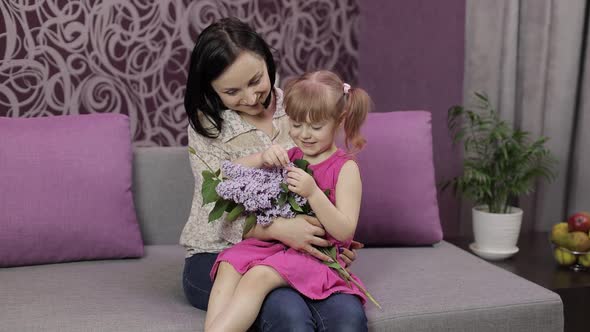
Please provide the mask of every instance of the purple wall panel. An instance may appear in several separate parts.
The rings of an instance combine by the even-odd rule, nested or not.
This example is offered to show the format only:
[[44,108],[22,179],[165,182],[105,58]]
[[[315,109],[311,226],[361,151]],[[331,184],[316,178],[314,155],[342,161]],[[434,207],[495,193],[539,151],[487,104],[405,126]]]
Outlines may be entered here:
[[314,69],[327,68],[339,72],[347,81],[356,82],[357,70],[358,6],[356,0],[161,0],[155,1],[133,0],[126,1],[86,0],[4,1],[0,2],[0,116],[25,117],[98,113],[122,113],[130,116],[132,136],[136,146],[167,145],[186,144],[186,128],[188,124],[183,107],[184,86],[190,53],[197,34],[214,21],[222,17],[236,16],[252,26],[275,48],[279,74],[282,79]]
[[[366,88],[374,100],[378,112],[402,110],[427,110],[432,112],[433,122],[434,155],[437,182],[455,175],[460,171],[460,155],[458,150],[453,148],[446,126],[446,113],[450,105],[462,103],[462,92],[464,49],[465,0],[430,1],[426,0],[400,1],[378,0],[359,1],[361,16],[359,42],[359,78],[361,86]],[[444,193],[439,193],[439,204],[442,222],[446,236],[458,233],[459,202],[449,191]]]

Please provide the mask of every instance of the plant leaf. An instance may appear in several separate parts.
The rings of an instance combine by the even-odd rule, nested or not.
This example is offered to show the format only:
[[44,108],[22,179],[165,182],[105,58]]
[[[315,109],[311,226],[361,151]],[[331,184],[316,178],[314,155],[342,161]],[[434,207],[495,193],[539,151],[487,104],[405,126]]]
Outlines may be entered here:
[[488,98],[485,95],[485,94],[477,92],[474,92],[475,95],[481,100],[487,103],[488,102]]
[[209,214],[209,220],[207,221],[211,222],[216,220],[220,218],[223,214],[224,213],[227,206],[230,202],[226,200],[222,199],[221,199],[216,202],[214,207],[210,213]]
[[281,192],[279,195],[277,202],[277,203],[279,206],[283,206],[287,201],[288,192]]
[[209,171],[203,171],[203,183],[201,192],[203,199],[203,206],[206,204],[218,201],[220,198],[216,191],[217,186],[221,181],[213,178],[208,175],[204,174]]
[[357,286],[379,309],[382,309],[381,305],[380,305],[368,291],[354,280],[345,268],[338,262],[337,257],[337,250],[336,246],[324,247],[317,247],[316,245],[316,249],[323,253],[332,258],[333,262],[329,262],[323,261],[324,264],[333,269],[346,281],[349,287],[351,282]]
[[256,222],[257,219],[255,214],[253,213],[246,217],[244,226],[243,235],[245,235],[255,226]]
[[310,167],[309,169],[309,163],[307,160],[301,159],[297,159],[292,162],[296,165],[295,166],[303,170],[307,173],[313,176],[313,171]]
[[301,159],[297,159],[292,162],[296,165],[295,166],[306,171],[309,165],[309,163],[307,160]]
[[235,221],[241,214],[245,209],[243,205],[242,204],[238,204],[240,205],[237,205],[230,211],[226,217],[226,220],[229,221]]
[[284,192],[286,193],[289,192],[288,186],[287,184],[283,182],[283,183],[280,184],[280,187],[283,191]]
[[202,173],[203,180],[204,179],[212,179],[216,177],[214,173],[208,170],[204,170]]
[[295,198],[291,195],[288,196],[288,201],[290,204],[293,210],[299,212],[303,213],[304,212],[300,205],[296,202]]
[[228,205],[225,210],[225,212],[229,212],[228,213],[234,209],[238,204],[236,202],[230,201]]

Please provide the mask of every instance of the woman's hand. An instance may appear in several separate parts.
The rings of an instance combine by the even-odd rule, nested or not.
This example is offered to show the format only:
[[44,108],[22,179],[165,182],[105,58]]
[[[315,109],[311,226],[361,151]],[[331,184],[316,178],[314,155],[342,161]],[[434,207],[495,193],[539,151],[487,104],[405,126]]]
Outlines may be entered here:
[[346,265],[345,267],[348,268],[353,262],[357,257],[356,250],[364,247],[364,244],[361,243],[353,240],[350,246],[350,250],[346,248],[342,248],[341,247],[342,251],[340,254],[341,259],[342,258]]
[[325,236],[325,231],[318,220],[313,217],[305,215],[298,215],[294,218],[281,220],[278,224],[275,220],[275,225],[280,225],[280,230],[277,230],[276,239],[288,246],[299,251],[308,253],[313,256],[323,261],[333,261],[330,257],[322,253],[313,246],[328,247],[331,243],[322,237]]
[[285,166],[289,164],[290,162],[287,151],[283,147],[279,145],[275,144],[263,152],[261,157],[262,159],[262,163],[264,167],[276,167]]

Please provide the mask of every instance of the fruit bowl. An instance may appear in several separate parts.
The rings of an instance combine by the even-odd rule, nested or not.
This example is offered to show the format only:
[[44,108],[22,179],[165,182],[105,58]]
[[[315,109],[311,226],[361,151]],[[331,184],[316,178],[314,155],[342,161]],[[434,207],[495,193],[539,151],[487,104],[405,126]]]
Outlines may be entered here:
[[561,222],[556,224],[552,227],[549,239],[553,246],[553,254],[554,258],[559,265],[568,266],[575,271],[585,271],[590,269],[590,238],[589,234],[590,226],[590,213],[584,212],[579,212],[569,217],[567,222]]
[[552,242],[553,250],[553,256],[556,261],[559,265],[568,267],[572,270],[577,272],[580,271],[586,271],[590,270],[590,251],[583,252],[570,250],[564,247],[561,247]]

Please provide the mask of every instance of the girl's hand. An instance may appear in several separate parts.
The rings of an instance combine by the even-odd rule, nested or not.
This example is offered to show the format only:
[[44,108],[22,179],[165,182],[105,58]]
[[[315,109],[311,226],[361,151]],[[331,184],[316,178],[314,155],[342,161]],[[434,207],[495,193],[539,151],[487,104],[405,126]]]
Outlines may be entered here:
[[303,197],[307,198],[317,190],[319,189],[313,177],[302,169],[295,167],[287,167],[288,173],[287,177],[288,189],[293,192]]
[[340,257],[342,258],[346,265],[345,267],[347,268],[352,264],[355,259],[356,261],[357,255],[356,250],[364,247],[364,244],[361,243],[353,240],[350,246],[350,250],[345,248],[341,248],[342,252],[340,253]]
[[323,261],[332,261],[330,257],[322,253],[313,246],[325,247],[330,246],[330,242],[323,238],[325,235],[325,231],[317,219],[313,217],[305,215],[298,215],[294,218],[280,221],[281,229],[280,235],[277,239],[286,245],[296,250],[307,253]]
[[262,161],[264,167],[277,167],[289,165],[290,161],[287,152],[282,146],[274,144],[270,148],[263,152],[261,157]]

